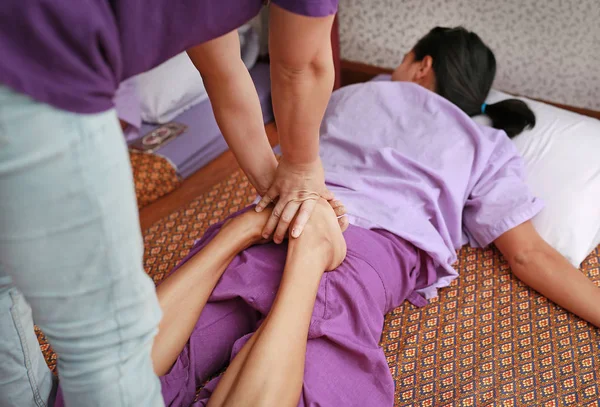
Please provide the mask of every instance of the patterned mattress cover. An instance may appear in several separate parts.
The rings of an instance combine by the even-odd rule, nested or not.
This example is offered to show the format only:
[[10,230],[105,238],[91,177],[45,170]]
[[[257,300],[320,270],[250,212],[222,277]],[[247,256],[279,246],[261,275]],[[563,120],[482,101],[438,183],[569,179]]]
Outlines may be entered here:
[[[461,276],[427,306],[419,309],[406,302],[386,316],[381,343],[396,383],[396,406],[600,406],[600,331],[548,301],[513,277],[506,262],[496,249],[473,249],[464,247],[460,252],[456,266]],[[161,281],[209,226],[251,203],[256,192],[239,170],[203,195],[143,231],[145,246],[145,269],[155,282]],[[600,245],[582,264],[582,271],[596,282],[600,283]],[[38,339],[50,367],[55,368],[56,358],[42,333],[38,329]]]

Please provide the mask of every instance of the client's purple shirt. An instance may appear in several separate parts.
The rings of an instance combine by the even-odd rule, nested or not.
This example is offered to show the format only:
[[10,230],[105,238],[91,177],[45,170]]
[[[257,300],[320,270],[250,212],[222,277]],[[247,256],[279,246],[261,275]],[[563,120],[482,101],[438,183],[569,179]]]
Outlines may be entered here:
[[333,93],[321,127],[321,154],[328,186],[347,207],[351,223],[362,227],[385,229],[409,241],[429,254],[435,263],[432,270],[421,270],[433,274],[435,283],[421,292],[428,298],[436,296],[436,288],[448,285],[458,274],[451,266],[457,259],[456,250],[466,243],[481,247],[486,246],[508,230],[530,219],[542,209],[543,204],[533,196],[524,181],[524,164],[515,147],[504,132],[477,124],[452,103],[416,84],[384,81],[348,86]]
[[[0,11],[0,83],[36,99],[62,109],[80,113],[94,113],[112,108],[112,98],[121,81],[152,68],[190,47],[218,37],[239,27],[257,14],[263,4],[262,0],[81,0],[74,1],[57,0],[2,0]],[[336,12],[338,0],[272,0],[273,3],[291,12],[308,16],[326,16]]]

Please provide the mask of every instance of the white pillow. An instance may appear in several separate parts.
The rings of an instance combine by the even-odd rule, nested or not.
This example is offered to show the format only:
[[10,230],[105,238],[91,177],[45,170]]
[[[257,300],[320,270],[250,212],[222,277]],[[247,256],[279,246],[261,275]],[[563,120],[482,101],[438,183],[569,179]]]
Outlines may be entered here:
[[[577,268],[588,254],[596,248],[600,242],[600,120],[595,119],[526,98],[517,98],[526,102],[536,115],[536,126],[513,139],[518,149],[524,158],[527,169],[527,181],[534,194],[546,202],[546,207],[533,220],[533,224],[542,237],[569,260]],[[487,100],[488,104],[514,97],[507,94],[492,90]],[[480,116],[476,121],[483,122]]]
[[139,95],[142,120],[148,123],[154,123],[161,124],[169,122],[184,111],[208,98],[200,75],[185,52],[179,54],[147,72],[135,76]]
[[[171,121],[186,110],[208,98],[201,76],[185,52],[170,59],[149,71],[138,75],[134,78],[137,83],[140,99],[141,117],[144,122],[156,124],[163,124]],[[248,23],[238,29],[241,47],[241,58],[248,69],[252,68],[258,59],[260,46],[258,33]]]

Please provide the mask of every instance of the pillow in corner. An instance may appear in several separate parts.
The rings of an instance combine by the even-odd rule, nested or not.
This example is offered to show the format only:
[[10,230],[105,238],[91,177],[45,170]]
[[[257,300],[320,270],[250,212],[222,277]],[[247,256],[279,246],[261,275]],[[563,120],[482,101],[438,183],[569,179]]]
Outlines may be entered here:
[[[208,98],[201,76],[185,52],[177,55],[154,68],[133,78],[136,82],[140,101],[141,116],[143,121],[152,124],[163,124],[171,121],[186,110]],[[251,69],[257,61],[259,54],[259,35],[249,23],[238,29],[241,47],[241,56],[246,68]]]
[[171,121],[186,110],[208,98],[201,76],[185,52],[170,59],[149,71],[140,74],[135,77],[139,96],[142,120],[148,123],[163,124]]
[[[576,267],[600,244],[600,120],[585,116],[526,98],[518,98],[527,103],[536,116],[536,125],[533,129],[527,130],[513,139],[525,161],[527,170],[527,182],[533,193],[546,203],[546,207],[533,220],[533,224],[544,239],[562,254]],[[492,89],[486,102],[489,104],[514,97]],[[480,116],[475,119],[481,123],[489,124],[489,119]]]

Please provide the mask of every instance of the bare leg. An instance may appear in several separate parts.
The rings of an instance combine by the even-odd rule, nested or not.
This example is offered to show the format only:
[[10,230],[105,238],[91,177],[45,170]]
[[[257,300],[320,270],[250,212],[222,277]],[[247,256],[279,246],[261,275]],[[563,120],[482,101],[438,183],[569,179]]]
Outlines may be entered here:
[[[161,283],[157,288],[157,294],[163,315],[152,349],[152,357],[155,373],[160,376],[167,373],[186,344],[213,290],[226,268],[237,254],[250,246],[264,241],[261,236],[261,232],[272,210],[271,208],[260,213],[249,211],[231,220],[223,226],[219,233],[197,254]],[[331,203],[337,217],[346,213],[345,208],[338,201]],[[347,217],[339,218],[338,228],[344,230],[348,227]]]
[[171,275],[161,284],[157,288],[157,294],[163,315],[152,350],[152,358],[156,375],[165,375],[171,367],[189,339],[202,311],[219,279],[229,264],[238,253],[261,240],[260,233],[269,215],[258,214],[253,211],[248,211],[224,225],[218,234],[197,254]]
[[333,210],[325,201],[320,201],[304,231],[300,238],[289,241],[286,264],[280,287],[271,310],[261,327],[245,345],[235,358],[219,383],[209,402],[209,407],[250,405],[255,406],[295,406],[298,402],[302,387],[307,337],[315,300],[321,277],[324,271],[336,268],[345,256],[345,242]]

